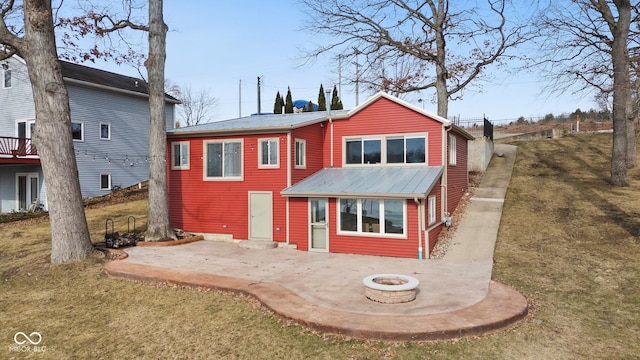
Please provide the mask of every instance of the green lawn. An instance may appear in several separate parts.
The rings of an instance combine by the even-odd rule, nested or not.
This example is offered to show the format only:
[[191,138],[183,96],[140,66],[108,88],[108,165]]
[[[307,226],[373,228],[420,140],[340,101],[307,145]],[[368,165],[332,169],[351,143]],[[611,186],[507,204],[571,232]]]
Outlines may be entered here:
[[[82,263],[55,266],[49,265],[50,245],[47,222],[0,225],[0,359],[162,359],[448,359],[633,359],[640,355],[640,272],[640,171],[630,170],[631,187],[613,189],[607,183],[611,135],[584,135],[557,140],[519,144],[518,156],[506,202],[496,248],[494,278],[519,290],[529,297],[533,306],[531,316],[514,326],[485,336],[449,341],[410,343],[364,341],[317,333],[279,319],[263,310],[249,299],[203,290],[151,285],[107,278],[101,271],[106,260],[97,255]],[[126,231],[126,216],[135,215],[141,227],[145,226],[146,200],[87,210],[93,241],[98,242],[103,238],[105,217],[113,217],[121,232]],[[17,331],[29,334],[35,331],[41,333],[44,353],[22,353],[11,351]]]

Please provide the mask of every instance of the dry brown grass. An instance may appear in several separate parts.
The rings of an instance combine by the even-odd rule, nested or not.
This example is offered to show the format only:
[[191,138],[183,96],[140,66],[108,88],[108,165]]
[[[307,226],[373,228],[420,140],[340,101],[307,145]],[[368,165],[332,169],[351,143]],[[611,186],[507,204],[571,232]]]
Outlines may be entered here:
[[[640,253],[640,200],[640,172],[631,171],[632,187],[614,190],[606,183],[611,135],[576,136],[560,140],[520,144],[512,181],[507,197],[496,250],[494,277],[530,296],[534,312],[529,318],[512,327],[486,336],[449,341],[416,343],[370,342],[320,334],[280,320],[246,299],[221,293],[175,287],[156,286],[108,278],[101,273],[105,260],[98,255],[82,263],[54,266],[49,263],[50,245],[47,222],[0,227],[0,358],[69,359],[239,359],[562,359],[606,358],[611,359],[634,359],[640,354],[640,297],[638,293]],[[145,224],[146,200],[87,210],[93,242],[101,241],[104,235],[104,218],[113,216],[119,232],[126,231],[126,216],[137,216],[141,225]],[[46,351],[38,354],[9,352],[17,331],[41,333]]]

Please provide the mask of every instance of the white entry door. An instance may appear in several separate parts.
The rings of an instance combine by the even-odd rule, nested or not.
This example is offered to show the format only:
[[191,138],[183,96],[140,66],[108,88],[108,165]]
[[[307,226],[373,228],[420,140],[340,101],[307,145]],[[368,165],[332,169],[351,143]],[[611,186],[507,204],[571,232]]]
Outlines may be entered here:
[[309,199],[309,250],[311,251],[328,252],[329,248],[328,214],[328,199]]
[[273,225],[272,196],[272,192],[249,192],[249,238],[253,240],[273,240],[272,223]]

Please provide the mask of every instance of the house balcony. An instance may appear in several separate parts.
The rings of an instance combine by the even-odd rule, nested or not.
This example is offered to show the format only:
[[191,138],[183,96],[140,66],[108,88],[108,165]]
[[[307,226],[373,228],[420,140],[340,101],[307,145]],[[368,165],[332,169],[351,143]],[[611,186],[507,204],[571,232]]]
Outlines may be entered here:
[[37,151],[30,138],[26,138],[6,137],[0,136],[0,164],[39,164],[40,160]]

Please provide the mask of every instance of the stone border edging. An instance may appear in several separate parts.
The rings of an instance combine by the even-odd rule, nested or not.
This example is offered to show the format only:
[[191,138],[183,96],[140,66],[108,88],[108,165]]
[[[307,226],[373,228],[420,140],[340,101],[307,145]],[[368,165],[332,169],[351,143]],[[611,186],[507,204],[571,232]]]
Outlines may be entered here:
[[204,240],[204,235],[199,235],[177,240],[168,241],[148,242],[140,242],[136,243],[136,246],[151,247],[155,246],[157,247],[170,246],[174,246],[186,244],[198,241]]
[[466,308],[446,313],[416,316],[375,315],[348,313],[322,307],[305,300],[292,291],[279,285],[210,274],[116,261],[105,264],[105,273],[111,277],[142,281],[152,283],[165,283],[191,287],[201,287],[251,296],[259,301],[267,308],[285,319],[289,319],[307,327],[325,332],[343,335],[361,339],[413,341],[450,339],[464,336],[481,334],[509,326],[528,315],[528,303],[525,297],[512,288],[494,281],[490,282],[487,297],[478,303]]

